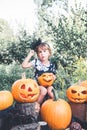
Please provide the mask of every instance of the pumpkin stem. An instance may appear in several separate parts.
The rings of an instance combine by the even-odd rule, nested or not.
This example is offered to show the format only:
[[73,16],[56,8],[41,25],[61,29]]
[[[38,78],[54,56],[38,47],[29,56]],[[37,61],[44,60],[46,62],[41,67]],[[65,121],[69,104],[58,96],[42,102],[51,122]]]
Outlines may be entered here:
[[57,91],[56,92],[55,88],[53,88],[52,91],[54,95],[54,101],[57,101],[59,98]]
[[26,72],[22,73],[22,79],[26,79],[26,74],[24,73]]

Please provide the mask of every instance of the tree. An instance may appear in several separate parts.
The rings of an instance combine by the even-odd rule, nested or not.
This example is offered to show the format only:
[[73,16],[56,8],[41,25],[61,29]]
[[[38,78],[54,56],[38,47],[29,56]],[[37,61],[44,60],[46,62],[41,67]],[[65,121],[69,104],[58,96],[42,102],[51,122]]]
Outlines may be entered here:
[[15,38],[14,33],[13,35],[13,31],[10,27],[10,26],[6,20],[2,19],[0,19],[0,50],[4,49],[2,48],[7,48],[8,45],[11,40],[12,42]]
[[12,61],[11,60],[9,57],[9,53],[8,48],[14,40],[15,41],[16,41],[16,37],[14,36],[13,31],[10,27],[10,26],[6,20],[2,19],[0,19],[0,63],[6,63],[8,58],[8,62]]

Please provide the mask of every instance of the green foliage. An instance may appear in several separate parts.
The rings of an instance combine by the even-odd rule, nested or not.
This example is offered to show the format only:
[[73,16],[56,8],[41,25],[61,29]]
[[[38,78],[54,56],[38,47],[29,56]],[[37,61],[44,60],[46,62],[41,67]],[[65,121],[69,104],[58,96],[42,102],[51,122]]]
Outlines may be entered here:
[[79,81],[87,80],[87,60],[86,60],[81,57],[80,58],[80,59],[76,61],[73,65],[74,71],[72,73],[72,83],[75,83]]
[[81,19],[85,28],[85,33],[87,33],[87,9],[85,12],[84,10],[83,17],[82,15]]
[[15,62],[11,63],[13,64],[7,65],[3,65],[5,64],[0,65],[0,90],[1,90],[5,89],[10,90],[13,83],[17,80],[22,78],[22,74],[25,73],[26,74],[26,78],[33,78],[33,70],[32,69],[28,69],[24,70],[21,66],[21,65]]
[[[71,64],[76,61],[80,56],[85,57],[83,58],[87,57],[87,53],[83,50],[86,48],[87,48],[87,43],[85,38],[84,35],[85,32],[84,31],[82,32],[78,32],[77,27],[75,25],[70,28],[69,27],[68,25],[67,27],[68,24],[66,20],[62,18],[62,19],[60,18],[59,22],[58,27],[57,27],[53,25],[51,25],[52,29],[52,34],[54,35],[53,38],[54,38],[53,42],[55,43],[54,46],[55,51],[54,54],[57,60],[58,59],[64,67],[69,65],[73,65]],[[79,49],[80,48],[82,49]]]
[[10,44],[13,40],[14,42],[15,38],[13,32],[13,31],[10,27],[10,26],[6,20],[2,19],[0,19],[0,52],[4,47],[4,49],[7,48],[8,44]]
[[55,76],[57,76],[56,80],[54,84],[54,86],[60,98],[62,95],[62,98],[68,99],[66,97],[66,89],[72,85],[84,80],[87,80],[87,60],[86,60],[81,57],[72,65],[72,68],[68,67],[69,68],[65,67],[65,69],[60,63],[57,71],[57,75]]
[[69,74],[68,73],[67,69],[64,69],[64,68],[59,62],[58,67],[57,74],[56,75],[56,79],[54,85],[55,88],[59,97],[62,98],[66,99],[66,89],[70,86],[71,82],[71,78]]
[[2,49],[0,53],[0,63],[9,64],[10,64],[14,61],[19,62],[17,63],[22,63],[22,62],[27,55],[30,49],[30,47],[32,43],[33,39],[35,39],[35,35],[32,36],[28,35],[29,34],[25,31],[27,30],[23,30],[18,34],[17,39],[19,40],[11,42],[9,46],[7,46],[7,48]]
[[26,56],[29,51],[31,42],[31,38],[32,39],[30,35],[27,34],[25,30],[21,32],[18,37],[18,42],[17,43],[13,43],[9,48],[9,53],[11,57],[14,61],[18,61],[20,64]]

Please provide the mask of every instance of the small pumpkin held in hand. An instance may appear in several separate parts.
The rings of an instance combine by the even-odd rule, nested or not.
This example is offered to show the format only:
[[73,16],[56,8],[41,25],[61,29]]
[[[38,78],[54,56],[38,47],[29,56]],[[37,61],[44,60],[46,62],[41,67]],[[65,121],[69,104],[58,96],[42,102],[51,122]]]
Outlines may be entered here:
[[43,73],[42,75],[38,77],[38,80],[39,84],[45,87],[51,86],[52,85],[54,81],[54,77],[53,73]]
[[75,85],[71,86],[67,89],[66,94],[69,100],[76,103],[82,103],[86,101],[87,99],[87,89],[85,87],[78,85]]
[[19,102],[34,102],[38,99],[39,95],[40,92],[39,87],[35,80],[31,79],[22,78],[24,79],[20,79],[14,82],[12,86],[12,93],[15,100]]
[[11,92],[7,90],[4,90],[0,91],[0,110],[4,110],[11,106],[12,106],[13,102],[13,97]]
[[40,111],[42,120],[47,122],[48,126],[52,129],[57,130],[61,130],[67,128],[68,125],[70,124],[72,116],[72,113],[70,105],[63,99],[51,100],[53,99],[49,99],[45,101],[42,105]]

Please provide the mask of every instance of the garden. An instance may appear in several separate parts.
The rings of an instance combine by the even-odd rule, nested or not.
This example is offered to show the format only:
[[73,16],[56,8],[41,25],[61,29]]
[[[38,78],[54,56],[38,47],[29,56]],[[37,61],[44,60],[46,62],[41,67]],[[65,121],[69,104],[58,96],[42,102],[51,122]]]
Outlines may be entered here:
[[[45,41],[51,46],[53,55],[50,59],[50,60],[56,64],[57,68],[56,79],[54,83],[54,87],[57,98],[58,97],[67,102],[68,100],[66,93],[66,92],[70,86],[74,86],[75,85],[79,86],[82,81],[86,81],[87,79],[87,10],[86,10],[79,5],[79,8],[75,3],[75,8],[71,8],[71,14],[67,8],[67,4],[68,4],[65,0],[65,6],[64,10],[69,13],[68,18],[64,15],[55,16],[54,14],[53,7],[54,3],[55,5],[55,0],[52,1],[48,0],[48,2],[44,2],[40,3],[36,2],[38,6],[37,15],[39,23],[38,27],[37,28],[33,34],[31,35],[24,26],[22,27],[19,26],[19,29],[16,35],[13,32],[13,31],[7,21],[3,19],[0,19],[0,91],[7,90],[7,91],[11,91],[13,84],[18,80],[22,80],[22,75],[25,74],[27,79],[34,79],[34,70],[32,69],[23,69],[21,65],[25,57],[26,57],[30,50],[33,42],[39,38],[41,38],[43,42],[44,41]],[[1,114],[0,118],[8,113],[6,120],[4,117],[4,123],[10,116],[11,120],[15,114],[14,109],[13,111],[13,106],[15,106],[15,101],[12,102],[13,105],[9,107],[5,114]],[[17,122],[18,116],[20,119],[21,117],[21,121],[20,121],[18,120],[19,124],[20,122],[22,123],[25,122],[25,116],[23,117],[19,115],[16,115],[14,119],[14,123],[10,122],[14,125],[18,125],[18,123]],[[79,123],[84,126],[85,122],[87,124],[86,119]],[[34,103],[32,103],[31,107],[35,107]],[[19,110],[19,104],[16,104],[16,106]],[[29,106],[26,102],[26,108]],[[29,118],[27,115],[27,120],[29,120]],[[74,104],[71,104],[73,108]],[[0,114],[2,111],[0,108]],[[24,105],[20,107],[25,107]],[[57,130],[55,129],[57,128],[53,129],[51,130]],[[36,130],[39,126],[35,126],[37,127]],[[44,108],[42,109],[46,109],[48,108]],[[15,120],[16,122],[17,124],[15,124]],[[0,100],[3,99],[2,97]],[[82,104],[84,105],[83,101]],[[86,91],[85,92],[87,95]],[[85,105],[84,108],[85,110]],[[33,121],[33,116],[32,119]],[[10,129],[5,129],[8,130]]]

